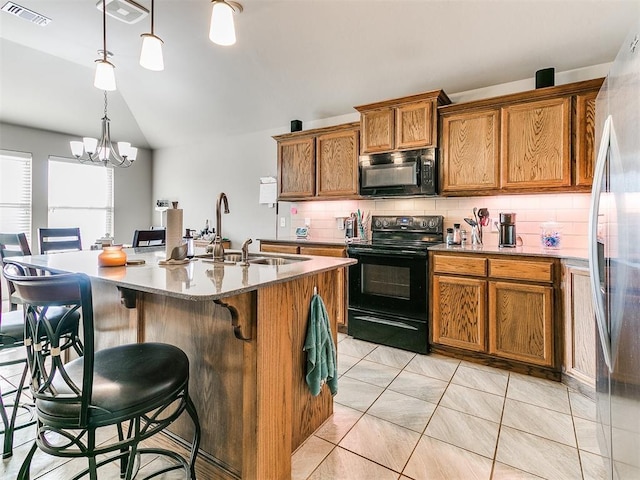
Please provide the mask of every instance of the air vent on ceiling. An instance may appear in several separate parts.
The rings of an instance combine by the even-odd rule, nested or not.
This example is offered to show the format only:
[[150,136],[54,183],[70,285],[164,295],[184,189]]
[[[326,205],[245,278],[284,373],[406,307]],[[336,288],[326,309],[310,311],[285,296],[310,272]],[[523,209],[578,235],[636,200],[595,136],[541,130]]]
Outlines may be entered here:
[[44,26],[48,25],[51,21],[51,19],[44,16],[26,8],[9,1],[10,2],[5,3],[1,10],[40,26]]
[[[148,9],[132,0],[106,0],[106,13],[110,16],[128,24],[134,24],[146,17],[149,13]],[[96,5],[96,6],[101,12],[103,8],[103,1],[99,0]]]

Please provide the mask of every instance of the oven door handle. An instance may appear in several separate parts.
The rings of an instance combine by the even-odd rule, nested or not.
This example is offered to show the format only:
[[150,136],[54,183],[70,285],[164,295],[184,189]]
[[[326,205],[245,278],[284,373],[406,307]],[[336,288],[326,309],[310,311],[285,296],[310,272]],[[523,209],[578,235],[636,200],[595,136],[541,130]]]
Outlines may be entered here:
[[408,257],[426,257],[428,252],[421,250],[398,250],[379,248],[374,249],[353,247],[348,247],[347,251],[349,255],[350,254],[366,255],[373,256],[388,255]]
[[386,325],[392,326],[414,331],[419,330],[415,327],[402,322],[385,319],[369,316],[357,316],[353,317],[359,320],[364,321]]

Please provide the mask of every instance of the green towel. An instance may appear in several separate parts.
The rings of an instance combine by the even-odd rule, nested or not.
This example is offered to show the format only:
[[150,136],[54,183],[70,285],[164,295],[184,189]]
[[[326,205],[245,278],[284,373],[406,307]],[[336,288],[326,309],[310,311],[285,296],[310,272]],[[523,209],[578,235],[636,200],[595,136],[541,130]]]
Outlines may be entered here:
[[327,383],[332,395],[337,394],[337,377],[336,350],[331,332],[330,324],[326,308],[322,299],[318,294],[314,294],[311,301],[309,321],[304,349],[307,353],[306,372],[306,382],[312,395],[316,396],[320,393],[323,383]]

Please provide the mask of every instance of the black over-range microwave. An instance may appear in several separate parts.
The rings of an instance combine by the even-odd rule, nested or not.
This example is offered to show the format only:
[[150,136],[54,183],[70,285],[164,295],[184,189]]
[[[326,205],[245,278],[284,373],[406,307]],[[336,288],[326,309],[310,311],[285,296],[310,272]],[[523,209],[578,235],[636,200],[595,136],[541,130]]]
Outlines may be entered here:
[[365,196],[386,197],[384,196],[438,195],[437,184],[437,148],[425,149],[388,153],[365,155],[360,156],[359,161],[359,194]]

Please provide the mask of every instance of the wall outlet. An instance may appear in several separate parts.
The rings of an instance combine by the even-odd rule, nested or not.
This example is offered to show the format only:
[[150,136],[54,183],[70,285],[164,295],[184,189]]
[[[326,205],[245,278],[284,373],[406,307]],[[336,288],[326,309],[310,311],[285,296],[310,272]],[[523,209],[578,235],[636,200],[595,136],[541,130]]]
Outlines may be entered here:
[[286,227],[286,217],[280,217],[280,227]]
[[304,222],[305,226],[310,227],[311,225],[311,219],[309,218],[305,218]]
[[491,230],[491,232],[498,232],[498,228],[496,225],[496,220],[495,220],[492,218],[489,219],[489,223]]

